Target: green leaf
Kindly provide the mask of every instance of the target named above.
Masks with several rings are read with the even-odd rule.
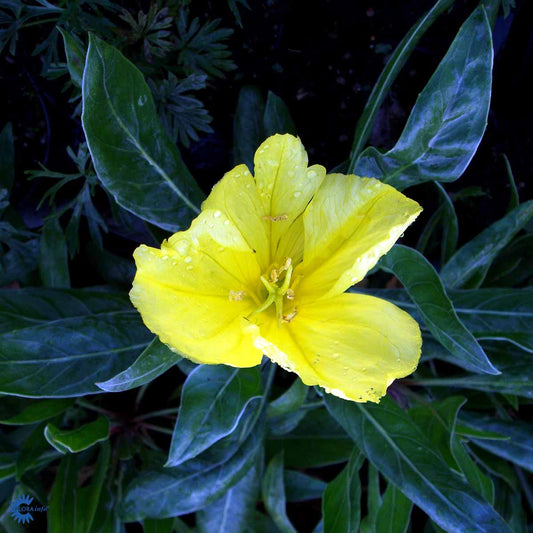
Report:
[[[418,251],[396,244],[392,249],[379,263],[381,267],[397,276],[406,289],[410,297],[415,304],[426,325],[436,339],[455,356],[458,364],[466,369],[481,373],[498,374],[499,372],[488,359],[483,349],[458,317],[437,273],[431,264]]]
[[[76,455],[67,454],[60,462],[59,469],[49,499],[49,508],[46,514],[49,533],[63,533],[67,531],[77,531],[77,513],[76,505],[78,468]]]
[[[264,129],[264,122],[265,104],[260,90],[254,86],[246,86],[240,89],[233,126],[233,152],[235,165],[245,163],[251,172],[254,167],[253,161],[255,152],[261,143],[266,137]]]
[[[382,500],[380,488],[380,473],[372,464],[368,464],[368,480],[366,494],[367,492],[367,515],[361,520],[360,529],[360,533],[372,533],[375,531],[377,515],[379,509],[382,503]]]
[[[14,147],[12,127],[11,123],[7,123],[0,133],[0,189],[5,189],[7,192],[7,196],[9,196],[14,180]]]
[[[290,521],[286,513],[286,503],[283,470],[284,470],[283,457],[283,453],[279,453],[270,461],[265,472],[262,483],[262,495],[264,504],[275,523],[282,533],[297,533]]]
[[[360,510],[361,488],[359,476],[359,471],[363,462],[363,456],[356,448],[352,454],[348,463],[339,475],[332,481],[328,485],[325,491],[322,504],[323,522],[323,529],[324,533],[354,533],[358,531],[360,520],[361,508]]]
[[[199,205],[203,198],[203,194],[185,166],[177,149],[171,142],[158,121],[152,95],[140,71],[117,50],[91,34],[83,78],[83,108],[82,121],[92,159],[100,181],[121,206],[145,220],[172,232],[187,226],[193,216],[199,213]]]
[[[291,433],[284,435],[269,435],[267,442],[268,455],[272,457],[283,449],[285,465],[294,468],[316,467],[345,462],[349,457],[353,448],[353,442],[346,433],[325,409],[317,409],[307,413],[302,421]]]
[[[433,449],[437,451],[451,468],[459,471],[459,468],[452,452],[452,441],[454,437],[455,424],[459,410],[466,402],[465,397],[455,396],[451,396],[441,402],[416,406],[409,410],[409,416],[419,427],[424,433],[428,439]]]
[[[0,407],[0,424],[15,425],[20,425],[31,424],[49,419],[63,412],[73,404],[73,400],[67,399],[56,399],[36,401],[23,398],[11,397],[1,398]]]
[[[143,533],[173,533],[174,527],[174,518],[168,518],[159,520],[155,519],[145,519],[143,522]]]
[[[159,520],[155,519],[145,519],[143,522],[143,533],[173,533],[174,529],[174,518],[168,518]]]
[[[165,345],[156,336],[132,365],[121,373],[104,382],[96,383],[98,387],[107,392],[119,392],[135,388],[148,383],[162,374],[182,359],[181,355],[173,351]]]
[[[257,465],[253,465],[245,476],[235,485],[231,488],[219,499],[198,512],[196,516],[196,522],[199,533],[225,533],[231,531],[231,533],[238,533],[246,531],[255,509],[259,492],[259,480],[260,478]]]
[[[513,394],[528,398],[533,398],[533,390],[531,386],[533,379],[531,362],[528,360],[522,362],[513,363],[508,366],[500,366],[502,372],[499,376],[483,375],[467,375],[444,378],[416,379],[416,384],[421,386],[454,388],[478,390],[484,392],[497,392],[503,394]]]
[[[88,532],[93,531],[92,527],[97,519],[98,506],[102,497],[102,492],[111,457],[111,447],[108,442],[104,442],[101,447],[94,469],[90,484],[82,487],[78,490],[77,501],[78,509],[82,512],[78,512],[79,527],[84,529]]]
[[[472,487],[492,505],[494,488],[491,479],[484,475],[470,457],[456,432],[457,414],[466,401],[464,397],[451,397],[439,402],[414,407],[409,412],[410,417],[415,421],[429,439],[435,450],[438,450],[450,468],[462,472]]]
[[[141,471],[126,488],[122,503],[122,516],[127,521],[139,520],[146,517],[163,518],[191,513],[203,508],[219,499],[242,479],[256,461],[263,439],[263,422],[260,421],[247,430],[245,440],[241,441],[239,427],[233,434],[219,442],[202,454],[173,468],[157,469]],[[212,454],[216,448],[221,446],[227,451],[221,459],[219,453]],[[244,420],[244,427],[248,425],[248,421]]]
[[[22,479],[23,475],[32,470],[40,470],[47,465],[62,456],[59,452],[52,448],[44,436],[44,429],[46,424],[44,422],[35,426],[30,434],[25,437],[16,461],[16,471],[17,479]]]
[[[430,518],[447,531],[454,532],[475,531],[486,533],[497,533],[510,532],[509,527],[488,503],[483,499],[465,482],[449,468],[427,439],[424,434],[405,412],[386,396],[379,404],[373,405],[348,402],[328,396],[325,397],[327,408],[350,435],[361,451],[379,471],[393,483],[414,503],[420,507]]]
[[[263,118],[265,137],[268,137],[275,134],[283,134],[288,133],[293,135],[297,134],[295,125],[292,119],[289,111],[282,99],[269,90],[267,97],[266,105]]]
[[[377,114],[390,88],[407,60],[415,49],[420,39],[432,25],[439,15],[448,9],[454,0],[439,0],[426,14],[417,21],[398,45],[391,56],[373,88],[366,104],[357,123],[350,155],[350,165],[346,173],[350,174],[354,172],[357,159],[361,151],[364,147],[370,135],[376,119]]]
[[[86,55],[86,50],[83,44],[72,34],[66,31],[65,29],[59,27],[56,29],[62,34],[67,63],[67,67],[72,81],[77,87],[81,88]]]
[[[396,487],[391,482],[388,486],[383,497],[382,504],[377,512],[376,521],[375,533],[406,533],[409,525],[412,507],[412,502]]]
[[[476,151],[485,130],[491,95],[492,59],[493,53],[490,27],[483,6],[475,10],[460,29],[450,48],[426,86],[420,94],[410,115],[406,125],[396,145],[383,155],[374,147],[366,148],[355,165],[355,173],[362,176],[373,176],[401,190],[407,187],[427,181],[454,181],[461,176]]]
[[[48,532],[53,533],[62,533],[66,532],[87,533],[98,531],[109,533],[121,530],[112,526],[113,520],[108,519],[105,507],[109,502],[113,503],[113,498],[104,492],[104,483],[110,459],[110,447],[106,442],[100,450],[95,464],[89,467],[93,473],[91,481],[82,487],[78,487],[78,478],[81,468],[87,467],[85,458],[72,454],[68,454],[62,458],[57,476],[51,492],[47,516],[48,520]]]
[[[472,442],[484,449],[496,455],[512,462],[533,473],[533,425],[519,420],[502,420],[491,418],[483,418],[472,413],[463,412],[460,417],[463,423],[480,430],[495,432],[501,435],[509,438],[509,440],[500,440],[472,439]]]
[[[223,365],[201,365],[191,372],[183,385],[179,415],[174,430],[166,466],[176,466],[196,456],[235,430],[247,408],[253,402],[257,403],[262,391],[259,367],[239,369]]]
[[[484,230],[456,252],[442,269],[440,273],[441,278],[446,287],[453,288],[476,288],[481,285],[493,261],[501,250],[507,245],[516,234],[529,220],[533,214],[533,200],[524,203]]]
[[[520,203],[519,200],[519,196],[515,178],[514,177],[510,163],[506,155],[504,153],[503,156],[504,160],[509,181],[509,184],[511,193],[508,207],[507,212],[511,211],[518,207]]]
[[[70,288],[70,279],[67,248],[65,236],[57,218],[48,218],[44,224],[41,235],[39,257],[39,266],[40,276],[44,286],[51,288]]]
[[[268,404],[267,415],[274,417],[290,413],[299,409],[305,400],[307,396],[309,388],[297,377],[287,391]]]
[[[99,416],[96,420],[72,430],[61,430],[51,423],[47,424],[44,433],[45,437],[50,444],[61,453],[77,453],[87,449],[97,443],[108,439],[109,435],[109,420],[103,416]]]
[[[503,249],[499,256],[495,258],[484,281],[485,285],[508,286],[532,285],[533,271],[531,267],[533,263],[533,233],[517,236],[510,244]]]
[[[479,339],[488,340],[503,340],[508,341],[529,352],[533,352],[533,288],[526,287],[518,289],[480,289],[464,291],[449,291],[455,309],[467,328]]]
[[[298,471],[285,469],[284,472],[284,483],[286,500],[290,502],[297,502],[315,499],[321,499],[327,484],[321,480]]]
[[[36,289],[0,290],[0,392],[31,397],[69,397],[99,392],[94,382],[105,381],[131,364],[152,339],[152,334],[145,328],[139,315],[133,308],[125,294],[93,290]]]

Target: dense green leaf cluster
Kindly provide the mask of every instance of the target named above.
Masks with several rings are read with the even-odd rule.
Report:
[[[14,141],[8,124],[0,136],[0,530],[16,531],[9,507],[15,496],[26,494],[49,506],[46,517],[49,532],[121,532],[127,523],[141,522],[145,532],[380,532],[435,531],[495,533],[530,531],[533,460],[533,426],[526,414],[533,400],[533,299],[531,259],[533,200],[520,202],[511,172],[512,195],[505,215],[458,248],[459,225],[454,205],[472,191],[450,195],[442,184],[458,180],[474,155],[485,131],[491,93],[493,49],[490,23],[500,2],[479,5],[462,26],[442,61],[418,98],[397,144],[385,153],[366,146],[379,106],[417,42],[452,1],[441,0],[415,25],[390,58],[357,125],[350,159],[342,166],[405,189],[430,181],[438,206],[420,231],[417,250],[398,244],[379,263],[371,280],[350,289],[383,297],[408,311],[419,322],[424,338],[422,363],[412,376],[394,383],[378,405],[348,402],[306,386],[266,360],[257,368],[195,365],[154,338],[131,305],[126,292],[133,273],[132,262],[94,244],[86,249],[107,285],[71,288],[72,263],[66,249],[78,249],[81,215],[85,213],[94,242],[109,226],[91,198],[100,187],[125,237],[139,243],[186,227],[198,211],[204,195],[175,147],[207,129],[206,113],[197,99],[183,94],[203,87],[208,75],[218,75],[232,67],[222,42],[229,34],[214,22],[188,21],[182,4],[175,41],[172,32],[174,3],[140,12],[120,11],[120,17],[130,28],[130,42],[110,39],[111,28],[94,17],[118,9],[107,1],[65,2],[58,8],[43,0],[35,4],[0,1],[4,14],[2,44],[14,53],[17,33],[36,17],[51,16],[61,25],[71,83],[81,89],[86,143],[70,154],[78,170],[67,175],[42,168],[31,176],[57,180],[42,197],[53,205],[40,234],[26,227],[9,201],[14,182]],[[251,166],[255,149],[268,134],[297,131],[288,109],[278,96],[247,85],[240,90],[234,123],[234,161]],[[178,46],[178,63],[189,75],[182,79],[170,68],[158,85],[153,69]],[[66,202],[54,201],[62,188],[82,181],[80,195]],[[102,26],[85,45],[71,19],[77,14],[84,29]],[[315,511],[302,527],[294,510],[303,502]],[[140,54],[129,59],[121,52],[142,43]],[[46,56],[53,47],[49,37],[39,50]],[[241,24],[236,0],[228,4]],[[175,109],[170,113],[162,111],[162,101]]]

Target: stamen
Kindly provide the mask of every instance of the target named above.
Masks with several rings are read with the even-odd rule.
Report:
[[[287,323],[291,322],[295,317],[297,314],[297,308],[295,307],[292,312],[287,315],[283,315],[281,318],[282,322]]]
[[[229,301],[234,301],[234,302],[238,301],[242,301],[245,296],[246,296],[246,292],[244,291],[236,291],[230,290],[229,293]]]
[[[288,215],[286,214],[281,214],[283,215],[272,216],[266,215],[262,217],[265,220],[269,220],[275,222],[284,220],[288,219]]]

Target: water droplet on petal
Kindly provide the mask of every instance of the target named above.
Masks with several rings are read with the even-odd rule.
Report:
[[[220,218],[221,214],[222,215],[221,211],[217,210],[213,213],[213,217],[216,218]]]
[[[230,224],[228,223],[230,223],[228,219],[227,219],[225,220],[224,221],[224,225],[226,225],[226,226]]]
[[[307,174],[309,178],[314,178],[316,176],[316,172],[313,170],[309,170]]]
[[[184,262],[187,263],[191,263],[192,261],[192,257],[188,256],[186,258],[185,256]]]
[[[193,267],[189,265],[189,266],[186,267],[186,269],[190,271],[191,270],[193,270]]]
[[[298,197],[301,196],[301,191],[295,191],[293,194],[294,197]]]

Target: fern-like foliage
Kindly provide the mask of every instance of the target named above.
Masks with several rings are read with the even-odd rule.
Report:
[[[188,74],[197,73],[204,73],[209,76],[222,77],[224,73],[232,70],[237,67],[230,58],[230,52],[225,41],[233,32],[231,29],[219,28],[220,20],[216,19],[201,25],[198,18],[194,18],[189,23],[187,10],[183,9],[175,23],[178,31],[177,46],[179,50],[178,62]]]
[[[189,140],[198,140],[198,132],[210,133],[212,129],[209,125],[211,118],[201,101],[187,93],[205,88],[207,76],[203,75],[192,74],[180,81],[173,73],[169,73],[166,80],[149,80],[149,84],[154,95],[159,116],[168,134],[175,142],[179,140],[183,145],[189,146]]]
[[[147,61],[151,62],[154,57],[164,57],[167,53],[173,49],[174,45],[172,41],[172,31],[171,31],[173,19],[169,14],[168,6],[159,10],[156,5],[151,5],[146,15],[142,10],[138,12],[136,20],[128,10],[124,9],[119,17],[126,22],[129,27],[128,38],[131,44],[141,43],[144,55]]]
[[[30,179],[43,178],[58,180],[55,184],[47,190],[40,202],[39,207],[47,200],[50,205],[56,204],[57,193],[68,184],[76,182],[81,185],[76,195],[59,206],[56,205],[52,215],[55,219],[70,211],[70,216],[66,228],[66,236],[69,252],[72,258],[79,250],[79,227],[82,216],[86,219],[92,239],[101,249],[102,245],[102,232],[107,232],[107,225],[95,206],[93,200],[98,182],[90,157],[89,151],[86,143],[81,143],[76,153],[68,146],[67,151],[70,158],[76,166],[77,172],[72,173],[54,172],[41,165],[41,169],[26,172]]]

